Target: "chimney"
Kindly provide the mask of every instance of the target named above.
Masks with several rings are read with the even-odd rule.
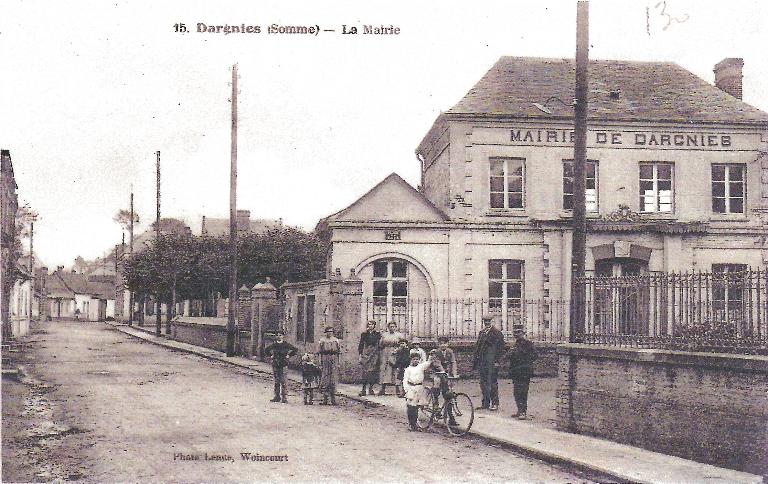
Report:
[[[238,231],[249,231],[250,227],[250,210],[237,210],[236,215],[236,226]]]
[[[40,275],[48,275],[48,267],[46,266],[41,266],[39,270]]]
[[[726,58],[715,65],[713,70],[715,75],[715,86],[738,99],[742,99],[742,71],[744,63],[742,58]]]

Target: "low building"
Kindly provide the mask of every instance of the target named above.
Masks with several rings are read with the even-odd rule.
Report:
[[[115,303],[114,278],[110,276],[90,276],[64,271],[62,267],[50,274],[45,275],[45,299],[44,310],[47,316],[54,320],[61,319],[79,319],[89,321],[102,321],[108,318],[114,318]]]
[[[236,225],[238,234],[242,235],[250,233],[257,234],[262,234],[274,229],[283,228],[282,218],[276,219],[250,219],[250,210],[237,210],[236,215]],[[216,237],[228,236],[230,232],[230,222],[229,218],[214,218],[203,216],[201,223],[201,235]]]
[[[505,333],[520,324],[532,334],[565,338],[570,294],[573,187],[573,97],[576,67],[572,59],[502,57],[455,106],[439,115],[415,151],[421,167],[421,184],[416,190],[394,173],[345,209],[320,222],[330,240],[329,267],[363,279],[364,318],[396,322],[413,334],[475,335],[480,314],[492,313]],[[730,58],[715,65],[715,86],[671,62],[590,61],[586,196],[588,223],[587,273],[603,277],[681,271],[699,271],[723,274],[765,267],[768,262],[768,114],[741,101],[743,60]],[[725,309],[740,303],[741,292],[724,290],[710,296]],[[635,307],[638,296],[627,293],[625,304]]]

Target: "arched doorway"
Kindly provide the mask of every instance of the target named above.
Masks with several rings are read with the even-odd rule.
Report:
[[[624,242],[616,242],[593,248],[595,258],[594,303],[594,330],[602,334],[649,334],[650,296],[649,278],[643,276],[648,274],[651,249],[641,246]]]

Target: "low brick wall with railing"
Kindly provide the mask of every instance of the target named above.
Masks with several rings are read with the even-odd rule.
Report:
[[[652,349],[620,348],[578,344],[558,345],[559,363],[559,382],[557,409],[557,422],[560,429],[597,436],[623,443],[710,464],[763,475],[768,474],[768,356],[688,352]]]

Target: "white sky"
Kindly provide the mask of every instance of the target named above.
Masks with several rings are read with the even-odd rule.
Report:
[[[281,1],[1,1],[0,6],[0,147],[11,151],[21,199],[30,203],[42,216],[35,229],[35,251],[48,266],[69,265],[76,256],[97,257],[121,241],[121,228],[111,220],[118,209],[127,208],[131,182],[142,229],[155,218],[155,150],[162,151],[162,215],[184,218],[197,234],[202,215],[228,217],[230,133],[230,65],[240,63],[238,208],[250,209],[254,218],[283,218],[285,223],[311,229],[320,218],[347,206],[393,171],[416,186],[420,170],[413,151],[439,113],[455,104],[501,55],[574,57],[576,1]],[[744,100],[768,111],[767,5],[759,1],[666,1],[666,12],[686,22],[667,24],[659,1],[590,1],[590,58],[673,61],[712,83],[712,66],[725,57],[744,57]],[[261,34],[173,33],[177,21],[194,30],[197,23],[261,25]],[[340,35],[341,26],[366,23],[399,26],[400,36]],[[267,35],[266,26],[271,25],[318,25],[338,31],[311,36]]]

